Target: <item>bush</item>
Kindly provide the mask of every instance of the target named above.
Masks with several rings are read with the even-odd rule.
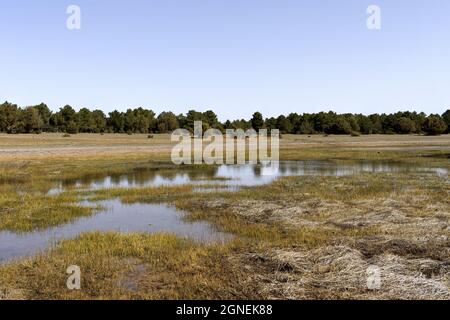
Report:
[[[423,130],[426,134],[431,135],[439,135],[443,133],[447,130],[447,126],[440,116],[430,115],[425,121],[423,126]]]
[[[326,133],[331,134],[351,134],[352,131],[354,131],[349,123],[345,118],[341,117],[338,117],[335,122],[328,128]]]
[[[315,133],[315,131],[313,125],[308,121],[303,121],[300,126],[299,131],[300,134],[311,134]]]
[[[442,119],[443,119],[447,126],[447,131],[445,132],[450,133],[450,109],[448,110],[442,115]]]
[[[67,133],[66,133],[62,136],[66,138],[71,137],[71,135]]]
[[[401,134],[409,134],[416,131],[416,127],[415,122],[408,118],[404,117],[400,117],[395,127],[396,127],[396,131]]]
[[[148,139],[153,139],[155,137],[152,135],[148,135]]]
[[[77,134],[78,132],[78,128],[77,124],[73,121],[72,121],[68,123],[66,130],[67,133],[72,134]]]

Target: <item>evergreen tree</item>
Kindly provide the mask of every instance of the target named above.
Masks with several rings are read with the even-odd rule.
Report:
[[[250,120],[251,126],[252,128],[257,131],[263,128],[264,128],[264,120],[262,114],[259,112],[255,112],[252,117],[251,122]]]

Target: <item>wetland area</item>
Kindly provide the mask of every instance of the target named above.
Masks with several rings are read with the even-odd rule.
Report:
[[[450,228],[449,137],[397,136],[360,137],[284,136],[281,147],[281,161],[271,166],[263,165],[173,166],[167,158],[171,143],[164,134],[149,142],[139,135],[119,136],[113,142],[112,135],[81,135],[69,138],[70,146],[57,148],[63,142],[58,134],[46,134],[39,136],[16,135],[13,146],[6,135],[0,135],[1,162],[0,169],[0,289],[7,298],[28,299],[103,299],[107,298],[166,299],[342,299],[355,298],[384,299],[449,299],[450,251]],[[83,291],[67,291],[65,269],[70,265],[79,265],[83,272]],[[380,270],[383,284],[379,290],[369,290],[366,284],[368,267],[375,265]]]

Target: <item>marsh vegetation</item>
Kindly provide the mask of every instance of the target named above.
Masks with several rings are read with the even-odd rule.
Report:
[[[11,239],[35,235],[42,240],[47,231],[75,227],[67,235],[38,246],[37,250],[4,262],[0,267],[0,296],[12,299],[157,299],[261,299],[348,299],[353,298],[450,299],[450,184],[448,174],[450,167],[450,137],[393,136],[335,137],[285,135],[282,140],[281,158],[284,162],[275,176],[261,176],[263,168],[246,166],[227,168],[205,166],[175,167],[168,161],[168,136],[156,135],[150,141],[146,135],[119,136],[115,139],[108,135],[79,135],[68,138],[69,144],[58,135],[43,134],[38,136],[0,136],[0,239]],[[82,291],[69,291],[66,286],[66,267],[77,264],[82,269]],[[368,290],[366,270],[373,264],[381,269],[382,285],[379,290]],[[119,211],[107,210],[108,204],[122,209],[118,220],[110,219]],[[195,237],[206,230],[212,237]],[[0,252],[6,257],[6,247],[2,241]],[[166,212],[169,226],[161,222]]]

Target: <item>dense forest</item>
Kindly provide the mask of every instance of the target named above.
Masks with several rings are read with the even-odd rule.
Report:
[[[129,109],[125,112],[113,111],[107,115],[101,110],[90,110],[84,107],[78,112],[68,105],[64,106],[57,112],[53,112],[44,104],[22,108],[8,102],[0,104],[0,131],[12,134],[21,133],[62,132],[72,134],[79,133],[166,133],[178,128],[183,128],[193,131],[194,121],[202,121],[204,129],[215,128],[222,130],[229,129],[279,129],[281,133],[288,134],[349,134],[353,135],[366,134],[403,134],[420,133],[434,135],[450,132],[450,109],[441,115],[428,115],[424,113],[410,112],[399,112],[392,114],[373,114],[369,115],[355,114],[337,114],[333,112],[323,112],[311,114],[305,114],[292,113],[286,116],[282,115],[276,118],[264,118],[261,113],[255,112],[250,120],[242,119],[221,123],[214,111],[199,112],[192,109],[185,114],[176,115],[171,112],[163,112],[157,116],[152,110],[141,108]]]

